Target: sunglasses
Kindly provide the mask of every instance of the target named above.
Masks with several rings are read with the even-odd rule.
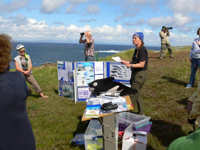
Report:
[[[26,51],[20,51],[20,53],[21,53]]]

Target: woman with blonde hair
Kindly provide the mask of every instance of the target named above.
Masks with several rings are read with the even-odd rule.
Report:
[[[0,90],[0,144],[0,150],[36,150],[35,140],[31,125],[27,114],[26,107],[26,100],[28,96],[28,88],[25,80],[22,74],[18,72],[9,72],[7,68],[11,60],[11,53],[10,55],[11,49],[11,37],[5,34],[0,34]]]
[[[42,92],[42,90],[39,85],[35,79],[32,74],[32,64],[31,59],[29,55],[25,53],[25,46],[21,44],[18,44],[16,48],[19,54],[19,55],[14,58],[14,59],[16,70],[22,73],[23,73],[24,76],[26,80],[27,81],[33,86],[36,92],[40,94],[40,96],[44,98],[48,98],[48,96],[44,95]]]

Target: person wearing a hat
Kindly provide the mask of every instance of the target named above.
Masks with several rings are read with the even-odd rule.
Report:
[[[169,40],[168,36],[170,36],[170,34],[168,28],[167,29],[164,25],[159,33],[159,35],[161,39],[161,48],[160,55],[159,59],[163,59],[165,52],[166,48],[166,46],[170,54],[170,58],[173,58],[173,53]]]
[[[80,43],[84,43],[85,47],[84,45],[84,51],[85,61],[92,61],[96,60],[94,58],[94,38],[92,36],[91,31],[87,31],[85,32],[80,34],[79,44]],[[83,39],[83,37],[85,34],[85,39]]]
[[[44,98],[48,98],[48,96],[44,95],[42,92],[42,90],[39,85],[35,79],[32,74],[32,64],[31,59],[29,55],[25,53],[25,46],[21,44],[18,44],[16,48],[19,54],[19,55],[14,58],[14,59],[16,70],[22,73],[23,73],[24,76],[26,80],[27,81],[33,86],[36,92],[40,94],[40,96]]]
[[[138,111],[139,114],[144,115],[143,102],[141,89],[145,82],[146,82],[148,75],[148,70],[147,72],[148,64],[148,53],[143,41],[144,41],[144,36],[142,32],[137,32],[133,34],[132,39],[133,45],[137,46],[136,47],[132,59],[132,61],[128,61],[122,60],[120,61],[128,67],[131,67],[132,72],[130,81],[131,87],[132,88],[136,90],[137,90],[137,92],[133,94],[130,95],[131,100],[133,104],[137,103]]]

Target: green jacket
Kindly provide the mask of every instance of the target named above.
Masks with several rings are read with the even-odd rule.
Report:
[[[199,150],[200,148],[200,129],[199,127],[196,131],[187,136],[184,136],[177,139],[172,142],[167,149],[168,150]]]

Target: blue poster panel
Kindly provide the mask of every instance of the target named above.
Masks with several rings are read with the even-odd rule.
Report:
[[[116,79],[114,80],[120,82],[125,83],[129,83],[131,76],[131,69],[120,62],[107,62],[107,77],[113,77]]]
[[[72,62],[70,62],[58,61],[57,63],[58,69],[57,67],[58,73],[58,92],[59,96],[63,96],[70,99],[74,100],[74,78],[73,71],[74,67]]]
[[[76,62],[76,72],[75,70],[76,78],[77,96],[77,100],[80,101],[84,101],[90,97],[91,93],[88,85],[89,83],[95,81],[93,80],[101,79],[105,77],[104,72],[104,62]]]

